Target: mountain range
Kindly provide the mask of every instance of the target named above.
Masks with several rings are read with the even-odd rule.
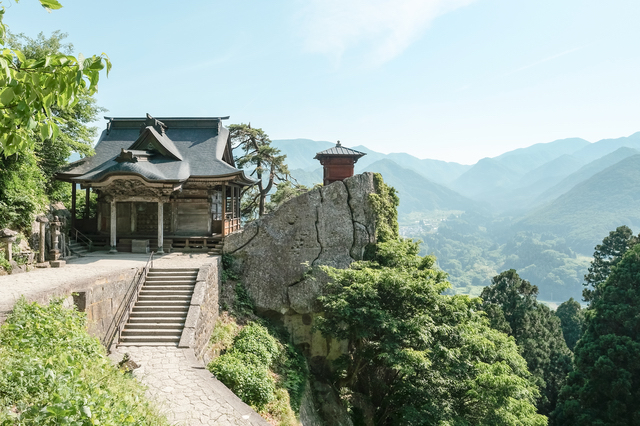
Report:
[[[433,211],[471,211],[514,218],[514,229],[521,230],[551,231],[564,238],[581,253],[591,254],[594,246],[611,230],[622,224],[640,226],[640,208],[637,216],[632,213],[635,205],[631,197],[635,190],[640,195],[640,174],[633,172],[634,159],[640,152],[640,131],[627,137],[607,139],[592,143],[580,138],[563,139],[513,150],[492,158],[484,158],[472,165],[428,159],[421,159],[406,153],[383,154],[359,145],[351,148],[367,153],[355,165],[356,173],[367,171],[380,172],[388,183],[398,190],[401,200],[399,211],[401,222],[412,214]],[[322,168],[314,156],[318,152],[334,146],[331,142],[305,139],[273,140],[273,145],[287,155],[287,162],[292,174],[300,183],[309,186],[322,181]]]

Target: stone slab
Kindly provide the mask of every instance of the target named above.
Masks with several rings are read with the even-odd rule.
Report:
[[[65,266],[66,265],[66,261],[64,260],[52,260],[51,262],[50,260],[51,267],[56,268],[60,268]]]
[[[132,253],[149,253],[149,240],[139,240],[136,239],[132,240]]]

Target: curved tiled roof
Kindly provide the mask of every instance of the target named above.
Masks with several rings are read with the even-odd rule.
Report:
[[[83,183],[99,182],[114,174],[136,174],[149,181],[180,182],[192,177],[234,177],[237,184],[250,185],[255,182],[245,176],[244,171],[236,168],[233,163],[233,159],[224,157],[230,131],[221,125],[221,120],[229,117],[215,117],[213,118],[172,118],[160,119],[167,130],[161,133],[153,127],[145,125],[145,118],[111,118],[106,129],[102,134],[95,148],[95,155],[77,161],[69,165],[56,176],[62,180]]]
[[[367,154],[362,152],[348,148],[342,146],[338,140],[336,146],[323,151],[317,153],[314,159],[318,159],[321,157],[331,156],[354,157],[359,158]]]

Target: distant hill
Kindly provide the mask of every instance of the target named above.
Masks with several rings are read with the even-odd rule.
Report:
[[[637,132],[629,136],[613,139],[604,139],[586,146],[573,154],[575,156],[589,162],[595,160],[613,152],[622,147],[627,147],[640,150],[640,132]]]
[[[514,184],[520,178],[521,174],[499,161],[493,158],[483,158],[453,182],[452,188],[464,195],[476,200],[482,199],[492,195],[499,191],[503,191],[511,188]]]
[[[589,141],[579,138],[568,138],[546,143],[539,143],[531,146],[510,151],[493,158],[498,162],[506,166],[510,169],[520,174],[524,174],[538,167],[563,155],[571,154],[590,145]]]
[[[384,159],[367,166],[366,171],[381,173],[386,183],[396,188],[400,197],[399,215],[404,215],[414,212],[424,212],[436,210],[477,210],[481,207],[475,202],[450,189],[429,180],[412,170],[402,167],[390,160]]]
[[[640,154],[628,157],[592,176],[545,206],[531,213],[514,226],[518,229],[539,232],[549,232],[565,238],[568,245],[578,252],[589,255],[593,253],[593,248],[612,230],[624,224],[634,229],[640,228]]]
[[[617,163],[626,158],[640,153],[637,149],[623,147],[601,158],[595,160],[585,165],[573,173],[569,175],[561,181],[538,196],[534,203],[538,205],[552,200],[567,192],[576,185],[588,179],[597,173]]]
[[[308,171],[316,170],[320,165],[318,161],[314,159],[316,153],[335,146],[335,143],[324,141],[316,141],[308,139],[290,139],[286,140],[273,140],[272,145],[281,150],[282,153],[287,155],[286,162],[290,170],[297,169],[302,169]]]

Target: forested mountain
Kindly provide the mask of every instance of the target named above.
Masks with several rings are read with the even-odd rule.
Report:
[[[447,272],[456,292],[479,294],[483,286],[488,285],[491,277],[506,269],[515,268],[522,277],[539,286],[541,299],[562,301],[572,297],[581,300],[582,279],[595,245],[610,231],[621,225],[640,229],[640,131],[628,137],[607,139],[592,143],[579,138],[565,139],[511,151],[493,158],[484,158],[472,166],[435,160],[420,159],[405,153],[382,154],[360,145],[352,148],[368,153],[356,163],[355,172],[370,171],[381,172],[386,181],[398,190],[400,197],[399,217],[403,235],[423,240],[422,252],[437,254],[439,265]],[[287,155],[292,174],[300,183],[311,186],[322,181],[322,168],[314,157],[316,152],[332,147],[333,143],[298,139],[273,142]],[[448,215],[454,215],[442,222],[438,222]]]
[[[595,245],[610,231],[621,225],[627,225],[634,229],[640,227],[640,155],[633,155],[605,169],[579,184],[547,205],[529,214],[516,225],[520,229],[541,232],[550,232],[566,239],[567,243],[576,251],[587,254],[591,253]]]

